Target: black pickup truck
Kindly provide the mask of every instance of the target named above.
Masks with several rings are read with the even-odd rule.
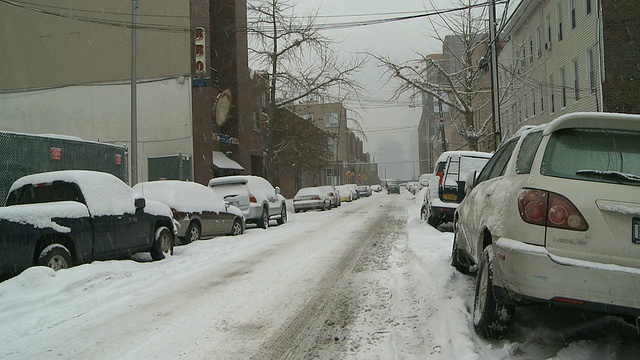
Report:
[[[96,260],[105,260],[126,258],[137,252],[150,252],[153,260],[159,260],[172,253],[176,230],[169,207],[160,203],[144,199],[118,178],[108,173],[70,170],[29,175],[16,180],[11,187],[4,207],[0,207],[0,274],[4,277],[17,274],[31,266],[38,265],[47,266],[56,270]]]

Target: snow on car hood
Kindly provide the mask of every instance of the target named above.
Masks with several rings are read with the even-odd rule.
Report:
[[[22,205],[17,205],[6,207],[0,207],[0,219],[20,224],[29,225],[34,227],[43,229],[50,228],[58,232],[64,233],[68,233],[72,230],[67,227],[59,225],[52,220],[54,218],[75,218],[88,217],[89,215],[87,208],[84,204],[72,201],[66,201],[62,202],[46,203]]]

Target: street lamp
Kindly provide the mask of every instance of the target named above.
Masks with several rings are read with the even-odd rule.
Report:
[[[383,148],[379,148],[375,150],[373,154],[372,161],[374,164],[375,162],[375,157],[378,151],[383,150],[385,149]]]

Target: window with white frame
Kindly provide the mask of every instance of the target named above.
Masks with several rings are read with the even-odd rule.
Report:
[[[575,101],[578,101],[580,96],[579,85],[579,77],[578,60],[573,58],[572,63],[573,83],[574,93],[574,97]]]
[[[539,84],[540,107],[540,111],[541,113],[544,112],[544,84],[545,83],[541,82]]]
[[[566,107],[567,102],[566,101],[566,95],[565,68],[561,67],[559,72],[560,74],[560,80],[561,100],[562,108]]]
[[[537,56],[540,57],[541,57],[542,53],[542,35],[540,25],[538,25],[536,29],[537,37]]]
[[[529,64],[531,64],[533,63],[534,53],[534,45],[532,37],[529,37],[529,49],[530,47],[529,56]]]
[[[552,37],[552,33],[551,20],[550,15],[547,15],[546,17],[547,37],[547,41],[545,45],[545,49],[550,50],[551,48]]]
[[[585,2],[586,8],[586,13],[587,15],[591,14],[591,10],[592,8],[591,4],[591,0],[585,0],[586,4]]]
[[[535,88],[533,88],[531,89],[532,107],[532,116],[535,116],[536,114],[536,93]]]
[[[593,49],[591,48],[587,50],[586,58],[587,62],[588,82],[589,89],[592,94],[596,92],[595,77],[595,69],[594,58]]]
[[[571,23],[572,29],[576,27],[576,11],[575,0],[569,0],[570,8]]]
[[[554,82],[553,75],[549,75],[549,82],[550,102],[550,112],[553,113],[555,112],[555,99],[554,94],[555,96]]]
[[[525,92],[523,100],[524,114],[524,118],[527,119],[529,118],[528,96]]]
[[[328,112],[324,114],[324,119],[325,127],[336,127],[338,126],[338,122],[339,116],[338,118],[338,113]]]
[[[556,6],[557,14],[557,19],[558,37],[558,41],[562,41],[563,39],[563,20],[562,3],[558,2]]]

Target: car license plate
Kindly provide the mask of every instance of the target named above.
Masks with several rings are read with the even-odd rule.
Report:
[[[640,244],[640,218],[633,218],[632,221],[632,242],[635,244]]]
[[[445,200],[449,200],[456,201],[457,199],[457,195],[455,194],[443,194],[443,199]]]

